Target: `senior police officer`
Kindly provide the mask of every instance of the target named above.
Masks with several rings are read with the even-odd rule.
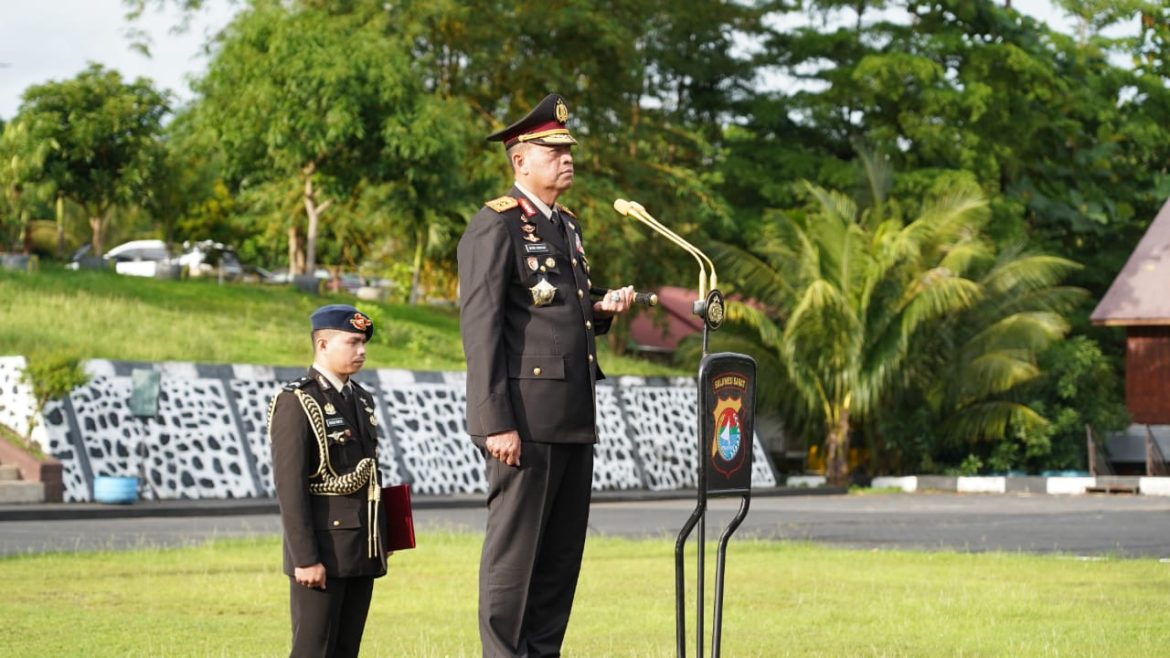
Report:
[[[358,654],[375,578],[386,574],[386,557],[379,538],[380,490],[378,479],[376,422],[372,395],[350,378],[364,366],[366,344],[375,331],[371,319],[350,305],[323,305],[311,315],[314,362],[307,375],[287,385],[273,398],[268,419],[274,478],[284,533],[284,571],[289,577],[293,657],[354,657]]]
[[[596,361],[595,336],[608,331],[614,315],[626,311],[634,299],[632,286],[614,290],[595,304],[589,297],[591,269],[578,218],[556,200],[572,185],[574,174],[571,147],[577,143],[566,126],[570,114],[564,97],[551,93],[523,118],[487,138],[503,143],[516,181],[508,194],[488,202],[471,220],[458,246],[462,338],[467,360],[467,423],[472,439],[485,453],[489,481],[487,526],[479,574],[479,627],[484,656],[558,656],[569,618],[582,556],[590,502],[596,411],[595,384],[603,376]]]

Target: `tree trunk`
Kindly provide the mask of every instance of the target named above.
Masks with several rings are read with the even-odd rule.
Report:
[[[31,254],[33,244],[31,220],[29,219],[27,210],[23,210],[21,214],[22,228],[21,237],[22,252],[25,256]]]
[[[302,274],[303,260],[300,249],[299,236],[295,226],[291,226],[288,231],[288,268],[290,277]]]
[[[56,250],[56,254],[59,259],[63,259],[65,255],[64,209],[64,199],[62,194],[58,193],[55,206],[56,216],[56,235],[57,241]]]
[[[304,192],[304,203],[308,217],[308,225],[306,234],[305,257],[305,273],[314,275],[316,268],[316,247],[319,222],[319,218],[331,204],[332,200],[327,200],[322,203],[317,203],[317,193],[313,186],[313,176],[315,172],[315,163],[311,162],[302,170],[305,177]]]
[[[306,234],[305,261],[306,273],[311,274],[315,273],[316,265],[316,241],[317,237],[319,212],[315,201],[312,180],[313,166],[309,166],[305,180],[304,203],[308,217],[308,225]]]
[[[92,232],[92,240],[91,240],[93,256],[99,258],[103,255],[102,232],[104,223],[103,218],[99,215],[96,216],[92,214],[89,218],[89,222]]]
[[[421,270],[425,248],[425,242],[427,234],[427,228],[425,225],[416,228],[416,240],[415,251],[412,269],[411,287],[408,302],[411,306],[417,304],[420,294],[420,286]]]
[[[826,439],[826,478],[830,486],[847,486],[849,481],[849,466],[848,457],[850,440],[849,431],[849,409],[842,409],[838,415],[836,422],[830,425]]]

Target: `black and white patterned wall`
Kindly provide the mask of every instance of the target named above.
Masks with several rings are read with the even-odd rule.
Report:
[[[273,490],[265,422],[269,400],[282,384],[305,374],[302,368],[176,363],[151,364],[90,360],[85,366],[92,379],[64,400],[48,404],[34,438],[44,451],[63,462],[66,501],[90,501],[94,476],[142,476],[140,495],[145,499],[271,497]],[[410,482],[417,495],[485,492],[483,459],[467,437],[464,419],[464,374],[381,369],[363,372],[356,378],[382,402],[378,406],[380,461],[384,483]],[[598,384],[599,438],[595,453],[594,490],[666,490],[695,487],[695,385],[691,379],[620,377]],[[24,357],[0,357],[0,423],[22,429],[33,407],[29,388],[20,382]],[[161,372],[158,416],[137,419],[128,406],[134,369],[152,369]],[[758,437],[754,437],[753,487],[775,487],[776,476]]]

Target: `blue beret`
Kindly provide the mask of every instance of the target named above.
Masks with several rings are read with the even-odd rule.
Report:
[[[312,332],[328,329],[364,334],[367,341],[372,338],[374,328],[372,320],[366,315],[351,305],[337,304],[331,304],[319,308],[312,313],[311,318]]]

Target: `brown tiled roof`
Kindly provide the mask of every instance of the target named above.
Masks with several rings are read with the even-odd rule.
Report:
[[[1093,312],[1090,318],[1093,324],[1116,326],[1149,325],[1170,325],[1170,200],[1163,206],[1130,256],[1127,262]]]

